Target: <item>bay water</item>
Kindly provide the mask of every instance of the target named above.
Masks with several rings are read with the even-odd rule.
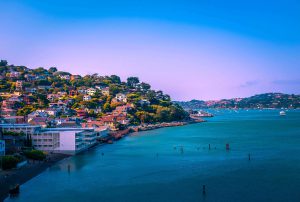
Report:
[[[35,201],[39,202],[58,201],[131,201],[168,201],[172,202],[181,201],[235,201],[239,202],[262,201],[300,201],[300,110],[290,110],[286,112],[287,116],[279,116],[279,110],[213,110],[215,117],[207,118],[207,122],[177,127],[165,128],[149,131],[134,133],[111,145],[99,146],[83,153],[63,160],[21,186],[21,194],[15,198],[7,198],[6,201]],[[226,150],[226,144],[230,145],[230,150]],[[205,185],[205,194],[203,194],[203,185]],[[67,171],[70,164],[70,172]]]

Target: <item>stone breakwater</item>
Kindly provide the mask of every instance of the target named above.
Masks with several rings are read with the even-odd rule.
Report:
[[[196,119],[194,119],[186,121],[168,122],[159,123],[155,124],[143,124],[136,126],[131,126],[128,128],[124,130],[115,131],[111,131],[109,135],[110,135],[110,138],[108,138],[107,142],[111,140],[118,140],[130,133],[144,131],[157,129],[165,127],[171,127],[182,126],[195,123],[204,122],[205,120],[198,118]]]
[[[203,122],[206,120],[200,119],[194,119],[192,120],[187,121],[173,122],[165,123],[149,124],[143,124],[135,127],[131,127],[132,131],[136,132],[140,131],[144,131],[156,129],[166,127],[185,126],[184,125],[196,123]]]

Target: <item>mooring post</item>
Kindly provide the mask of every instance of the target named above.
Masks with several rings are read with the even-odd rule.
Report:
[[[210,143],[209,145],[209,151],[211,148]]]
[[[251,157],[250,156],[250,152],[248,155],[248,159],[250,162]]]
[[[226,145],[226,149],[227,151],[230,150],[230,146],[228,142]]]
[[[203,192],[202,192],[204,196],[206,193],[206,187],[207,186],[203,185]]]

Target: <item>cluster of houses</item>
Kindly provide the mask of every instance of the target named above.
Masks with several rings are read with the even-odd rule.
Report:
[[[83,101],[90,101],[98,90],[99,86],[98,89],[94,88],[82,88],[78,90],[72,90],[68,92],[59,92],[46,95],[49,102],[47,109],[38,109],[25,116],[18,116],[16,106],[19,103],[23,103],[27,105],[31,105],[32,101],[30,97],[31,93],[21,93],[16,91],[13,93],[0,93],[0,95],[3,99],[0,112],[0,123],[22,124],[39,125],[43,127],[81,127],[86,124],[83,120],[91,121],[88,112],[92,111],[95,113],[100,113],[101,109],[100,107],[92,109],[90,108],[80,108],[75,110],[75,111],[70,108],[74,102],[73,96],[80,94],[83,94]],[[113,103],[121,103],[124,105],[118,106],[112,113],[108,113],[97,121],[98,122],[97,126],[108,126],[110,130],[116,130],[116,123],[127,124],[130,122],[127,118],[127,110],[131,109],[132,105],[128,103],[126,95],[122,93],[118,93],[111,101]],[[109,88],[103,87],[101,93],[109,93]],[[23,87],[16,85],[16,89],[20,89]]]
[[[98,118],[93,118],[88,115],[92,112],[96,114],[102,113],[101,104],[101,99],[95,98],[99,95],[110,96],[110,90],[108,86],[77,87],[69,86],[65,89],[58,92],[51,90],[53,86],[45,84],[29,85],[27,84],[42,80],[46,80],[50,75],[46,72],[40,75],[32,73],[29,70],[25,75],[15,71],[7,72],[4,77],[9,79],[14,85],[14,90],[11,89],[4,92],[0,92],[1,103],[0,114],[0,132],[2,132],[0,138],[0,155],[6,151],[13,152],[20,150],[23,146],[24,140],[30,138],[33,146],[37,149],[49,152],[72,153],[76,153],[90,147],[95,144],[97,139],[105,138],[110,131],[114,132],[118,130],[120,125],[129,125],[130,120],[127,112],[135,106],[128,102],[126,93],[117,93],[111,100],[111,104],[115,104],[116,108],[112,112],[106,113],[102,116]],[[33,96],[42,91],[47,101],[46,107],[25,113],[20,113],[24,106],[29,107],[43,102],[38,98]],[[79,97],[83,103],[87,103],[95,101],[98,103],[92,107],[80,106],[74,110],[73,104],[77,101]],[[55,75],[62,80],[66,80],[73,81],[82,77],[78,75],[62,74]],[[5,134],[7,131],[26,134],[22,136],[16,135],[15,136]],[[140,105],[150,105],[148,100],[139,100]],[[26,114],[24,117],[19,114]]]

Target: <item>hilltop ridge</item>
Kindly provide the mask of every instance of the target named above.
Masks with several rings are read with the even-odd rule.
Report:
[[[289,94],[279,93],[265,93],[263,94],[259,94],[252,96],[244,98],[238,98],[226,99],[206,101],[201,100],[181,101],[175,101],[174,103],[178,104],[184,108],[187,109],[211,108],[288,108],[293,109],[300,108],[300,95]]]

